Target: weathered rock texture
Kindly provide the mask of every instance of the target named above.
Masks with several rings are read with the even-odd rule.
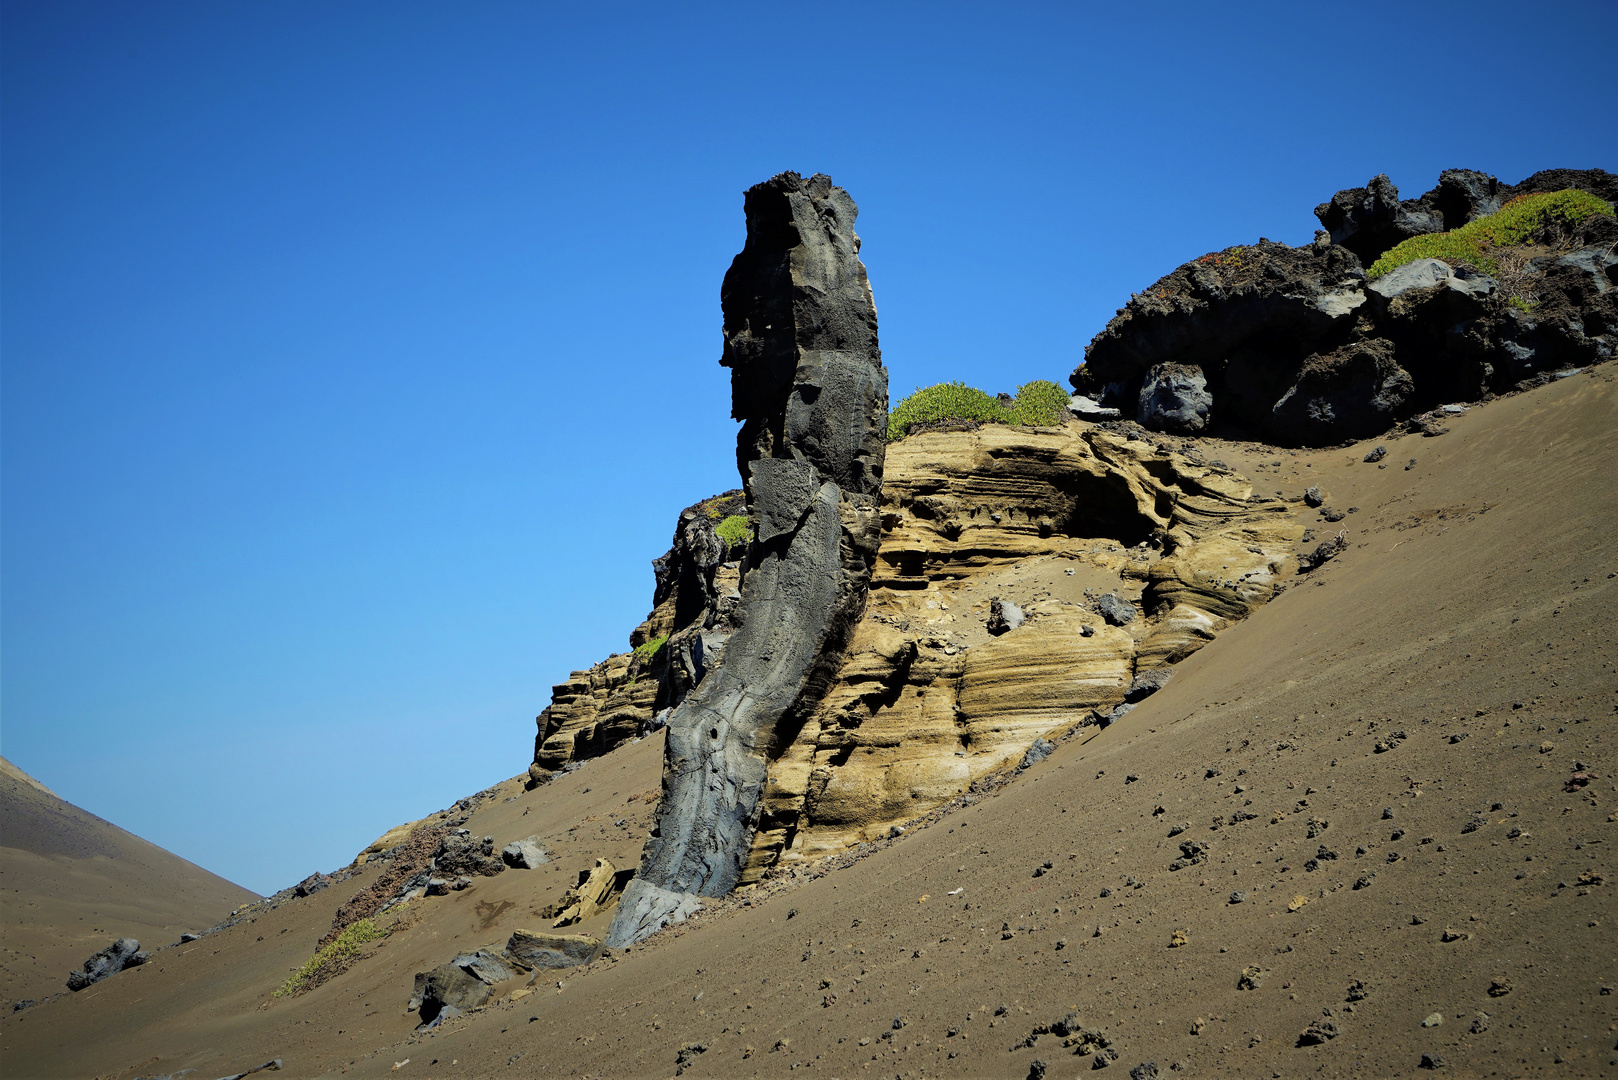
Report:
[[[70,973],[66,982],[69,989],[76,992],[101,980],[128,968],[144,964],[149,958],[149,953],[141,951],[139,940],[127,937],[118,939],[106,947],[96,952],[84,962],[81,969]]]
[[[917,434],[889,447],[880,507],[882,532],[869,603],[828,693],[789,740],[771,749],[758,826],[739,883],[750,883],[772,866],[875,839],[958,795],[981,777],[1016,765],[1041,737],[1111,720],[1165,681],[1170,667],[1267,600],[1293,571],[1301,529],[1285,503],[1256,497],[1248,480],[1222,467],[1201,463],[1163,443],[1074,421],[1061,428],[1027,429],[988,424],[978,431]],[[664,901],[687,914],[698,906],[690,893],[660,889]]]
[[[730,637],[721,660],[676,707],[669,719],[663,785],[656,828],[609,931],[608,944],[621,945],[642,939],[687,907],[689,897],[725,895],[738,883],[749,854],[770,757],[793,741],[834,677],[853,629],[860,618],[879,537],[876,499],[881,490],[887,398],[873,302],[854,229],[856,206],[828,177],[782,173],[746,193],[747,240],[721,285],[725,346],[721,362],[732,371],[732,416],[742,422],[736,451],[753,526]]]
[[[738,488],[687,507],[679,516],[669,552],[653,561],[655,585],[652,613],[629,637],[634,651],[611,657],[586,670],[573,672],[568,681],[553,688],[552,702],[536,719],[538,730],[530,776],[535,783],[573,762],[595,757],[653,728],[657,717],[681,702],[693,686],[714,667],[733,627],[731,617],[739,600],[740,561],[746,550],[745,542],[733,546],[716,534],[716,527],[728,517],[747,513],[744,493]]]
[[[1372,435],[1445,403],[1474,400],[1520,386],[1553,369],[1610,360],[1618,346],[1618,222],[1596,216],[1572,231],[1545,236],[1501,254],[1501,281],[1430,259],[1367,285],[1365,267],[1391,247],[1412,236],[1457,228],[1520,195],[1578,187],[1612,201],[1618,194],[1618,177],[1600,170],[1549,170],[1511,187],[1477,171],[1451,170],[1422,199],[1401,201],[1385,175],[1339,194],[1315,210],[1326,228],[1313,243],[1296,248],[1262,239],[1255,245],[1211,253],[1183,265],[1131,299],[1086,348],[1085,361],[1070,378],[1079,393],[1159,431],[1247,436],[1290,445],[1321,445]]]
[[[1255,497],[1250,483],[1225,469],[1196,462],[1161,445],[1074,422],[1061,429],[1018,429],[989,424],[975,433],[922,433],[890,446],[882,504],[884,532],[869,604],[835,684],[771,767],[760,827],[743,881],[751,881],[777,861],[812,857],[876,838],[964,792],[975,780],[1016,764],[1037,739],[1085,725],[1167,678],[1156,671],[1182,659],[1268,599],[1297,566],[1293,552],[1302,531],[1284,503]],[[994,636],[985,618],[995,601],[1014,595],[1028,619],[1016,628]],[[1098,609],[1115,592],[1129,593],[1146,613],[1122,627],[1110,626]]]

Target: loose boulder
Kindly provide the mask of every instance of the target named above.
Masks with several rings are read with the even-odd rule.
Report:
[[[95,953],[84,962],[81,970],[70,973],[66,984],[70,990],[75,992],[125,969],[144,964],[149,958],[149,953],[140,950],[140,944],[137,939],[125,937],[119,939]]]
[[[463,1012],[482,1007],[492,995],[492,986],[455,964],[449,963],[416,975],[413,993],[406,1011],[419,1011],[422,1027],[431,1024],[443,1009],[451,1007]]]
[[[473,875],[492,876],[506,870],[506,865],[500,856],[495,855],[493,836],[473,837],[464,829],[458,829],[440,839],[431,864],[439,876]]]
[[[559,928],[581,922],[609,908],[614,904],[636,872],[633,868],[618,871],[609,860],[598,858],[590,870],[580,872],[578,882],[563,898],[563,910],[552,926]]]
[[[547,852],[538,844],[536,836],[514,841],[502,848],[501,857],[505,865],[517,869],[535,869],[550,861]]]
[[[601,938],[587,935],[554,934],[519,929],[513,933],[506,946],[505,953],[508,958],[530,969],[543,970],[569,967],[587,963],[594,959],[601,947]]]
[[[1115,593],[1102,595],[1097,602],[1097,610],[1108,623],[1114,626],[1122,627],[1134,621],[1138,613],[1136,607]]]

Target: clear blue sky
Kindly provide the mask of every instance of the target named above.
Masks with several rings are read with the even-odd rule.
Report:
[[[665,550],[679,508],[736,482],[726,374],[720,367],[718,283],[743,238],[742,189],[783,169],[827,172],[855,197],[894,391],[959,378],[992,391],[1067,375],[1115,307],[1180,261],[1261,235],[1300,244],[1313,236],[1312,206],[1385,170],[1407,196],[1421,194],[1445,167],[1479,167],[1513,183],[1539,167],[1618,167],[1610,74],[1618,5],[1601,2],[1334,7],[1308,4],[983,4],[99,3],[4,2],[0,344],[3,348],[3,753],[67,799],[264,893],[341,864],[384,829],[524,770],[551,683],[617,650],[650,605],[650,560]]]

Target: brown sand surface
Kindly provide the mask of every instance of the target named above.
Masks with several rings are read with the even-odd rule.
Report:
[[[532,833],[559,852],[558,869],[506,873],[419,906],[419,923],[383,942],[351,970],[300,998],[270,998],[365,876],[280,908],[78,994],[0,1021],[6,1076],[147,1077],[193,1067],[209,1078],[281,1056],[286,1076],[673,1076],[683,1047],[687,1076],[1026,1077],[1037,1059],[1057,1078],[1090,1075],[1096,1048],[1117,1052],[1109,1077],[1153,1061],[1160,1076],[1422,1075],[1422,1053],[1442,1056],[1441,1076],[1613,1076],[1618,1034],[1617,848],[1618,598],[1618,372],[1598,369],[1467,411],[1439,438],[1407,436],[1317,452],[1200,441],[1202,452],[1293,496],[1318,483],[1331,507],[1358,509],[1330,527],[1299,502],[1298,516],[1323,538],[1345,528],[1349,549],[1183,663],[1168,686],[1110,728],[1069,742],[1009,786],[834,871],[810,863],[627,952],[584,968],[506,984],[493,1006],[419,1036],[403,1011],[414,972],[527,925],[596,854],[631,863],[650,820],[627,795],[656,786],[660,740],[646,739],[528,794],[509,781],[467,824],[501,842]],[[1072,1013],[1089,1052],[1043,1029]],[[1334,1024],[1336,1036],[1308,1046],[1298,1038],[1316,1020]],[[1183,841],[1204,847],[1201,862],[1172,871]],[[1382,469],[1361,459],[1379,441],[1389,449]],[[1578,766],[1597,779],[1566,791]]]
[[[255,894],[64,801],[6,759],[0,759],[0,1003],[8,1010],[13,1001],[65,992],[65,977],[94,952],[120,937],[136,937],[147,950],[175,942],[182,932],[200,930],[223,921],[235,907],[258,898]]]

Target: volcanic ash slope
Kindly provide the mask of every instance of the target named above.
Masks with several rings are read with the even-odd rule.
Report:
[[[1612,372],[1598,368],[1454,416],[1448,433],[1303,452],[1194,439],[1182,443],[1290,500],[1318,486],[1326,507],[1287,501],[1297,527],[1345,537],[1347,549],[1182,661],[1168,685],[1106,728],[1090,725],[1010,783],[899,837],[781,865],[683,925],[587,967],[503,984],[490,1007],[423,1034],[404,1010],[414,973],[539,921],[595,857],[630,865],[649,827],[662,739],[646,738],[529,791],[511,780],[482,799],[464,826],[501,844],[532,834],[552,852],[554,869],[506,872],[418,905],[409,928],[365,949],[353,968],[300,997],[269,996],[329,928],[335,907],[380,872],[375,865],[335,888],[282,904],[84,992],[0,1021],[8,1075],[143,1075],[194,1067],[217,1076],[279,1056],[300,1075],[395,1076],[394,1066],[428,1075],[562,1074],[636,1076],[773,1074],[811,1063],[827,1075],[1028,1076],[1036,1059],[1060,1076],[1090,1072],[1098,1054],[1125,1074],[1145,1061],[1186,1075],[1413,1074],[1426,1054],[1457,1075],[1601,1075],[1608,1067],[1617,1012],[1613,890],[1615,619],[1618,389]],[[1029,605],[1089,570],[1078,561],[1030,586]],[[928,619],[970,610],[977,600],[932,609],[911,589]],[[570,930],[599,933],[608,914]]]

